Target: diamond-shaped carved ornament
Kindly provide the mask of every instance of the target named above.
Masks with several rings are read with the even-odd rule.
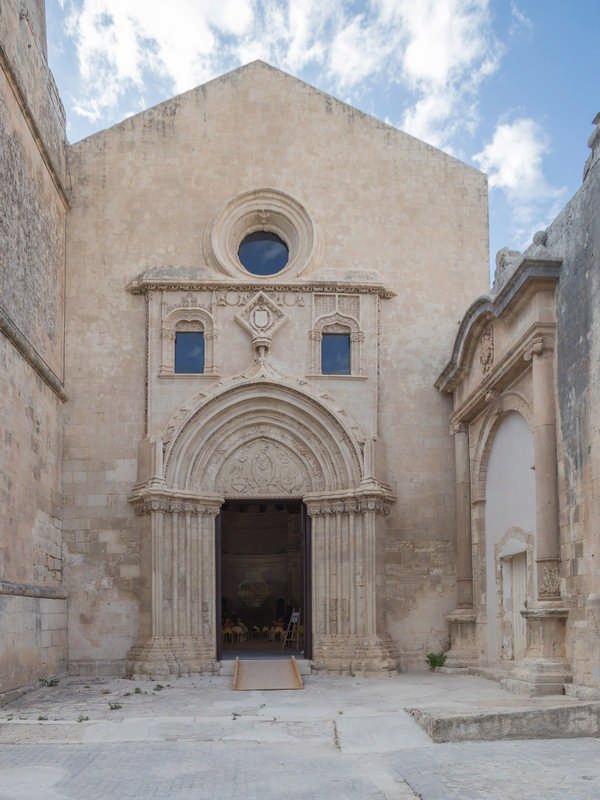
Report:
[[[274,332],[289,319],[288,315],[267,295],[261,291],[256,294],[236,317],[237,321],[251,334],[253,345],[269,346]]]

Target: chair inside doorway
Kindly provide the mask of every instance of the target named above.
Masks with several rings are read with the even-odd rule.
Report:
[[[304,606],[304,561],[305,555],[302,501],[274,500],[248,501],[230,500],[223,505],[221,516],[221,634],[223,655],[257,653],[262,654],[301,653],[304,646],[303,610]]]

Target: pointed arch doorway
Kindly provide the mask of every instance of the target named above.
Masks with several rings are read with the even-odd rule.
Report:
[[[216,645],[217,661],[238,655],[246,657],[288,655],[312,659],[311,520],[301,499],[259,499],[225,500],[215,523],[216,628]],[[297,635],[293,641],[285,642],[283,634],[294,612],[299,613]]]

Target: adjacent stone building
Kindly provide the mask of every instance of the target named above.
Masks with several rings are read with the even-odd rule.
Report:
[[[65,143],[63,109],[46,63],[43,0],[7,1],[0,15],[2,77],[0,163],[3,198],[1,268],[2,416],[0,580],[0,696],[50,674],[172,674],[219,670],[223,647],[233,647],[229,619],[241,616],[261,647],[272,619],[300,610],[303,654],[316,669],[346,671],[422,670],[425,653],[449,648],[451,666],[489,671],[518,691],[560,692],[572,681],[581,693],[600,688],[597,555],[598,393],[598,167],[592,155],[581,191],[525,255],[504,252],[492,295],[488,297],[487,184],[483,173],[259,61],[248,65],[73,145]]]

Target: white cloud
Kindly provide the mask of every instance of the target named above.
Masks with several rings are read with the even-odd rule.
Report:
[[[521,247],[530,242],[532,233],[539,228],[545,227],[557,213],[567,194],[567,187],[556,188],[549,184],[543,171],[543,158],[549,151],[549,140],[541,128],[532,118],[522,118],[498,124],[492,139],[481,152],[474,156],[474,161],[489,174],[489,188],[502,191],[506,196],[513,218],[513,231]]]
[[[435,144],[448,147],[454,134],[477,123],[477,93],[482,80],[496,68],[502,49],[492,34],[488,0],[365,0],[360,8],[343,0],[170,0],[70,0],[69,29],[77,48],[83,87],[77,111],[94,120],[108,111],[115,113],[120,101],[133,90],[141,94],[146,81],[160,79],[179,93],[242,63],[260,57],[301,77],[304,69],[320,75],[319,85],[334,93],[341,93],[355,101],[376,78],[396,86],[403,99],[400,124],[408,131]]]

